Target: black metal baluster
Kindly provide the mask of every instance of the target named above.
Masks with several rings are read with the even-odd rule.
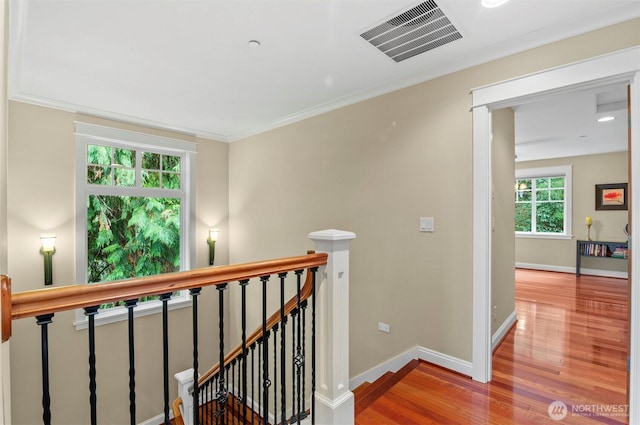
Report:
[[[50,397],[49,383],[48,338],[48,326],[52,321],[54,314],[50,313],[51,314],[36,316],[37,325],[41,326],[41,354],[42,376],[42,395],[43,417],[43,424],[47,425],[51,425],[51,413],[50,406],[51,402]]]
[[[274,377],[273,387],[274,389],[273,393],[274,407],[274,424],[277,424],[277,411],[278,413],[277,404],[277,398],[276,393],[278,386],[277,387],[278,382],[277,379],[278,375],[277,370],[277,338],[279,327],[278,323],[276,323],[273,328],[273,343],[274,365],[273,375]]]
[[[218,423],[218,419],[217,412],[217,406],[214,406],[215,395],[214,391],[217,391],[219,376],[219,371],[217,376],[216,374],[212,384],[209,389],[209,401],[208,405],[210,406],[209,418],[209,423],[212,424],[214,419],[216,424]]]
[[[287,318],[285,314],[285,279],[288,273],[284,272],[277,275],[280,279],[280,318],[282,330],[280,336],[280,352],[281,394],[281,424],[286,425],[286,347],[286,324]],[[277,409],[274,413],[277,417]]]
[[[243,359],[242,366],[242,384],[240,401],[242,402],[242,414],[243,424],[246,424],[247,418],[247,363],[248,355],[247,357],[246,334],[246,288],[250,280],[246,279],[239,281],[241,288],[241,308],[242,346]]]
[[[194,382],[193,387],[193,425],[199,425],[199,397],[198,370],[199,366],[198,337],[198,297],[201,292],[201,288],[193,288],[189,290],[192,297],[192,310],[193,352],[193,378]],[[184,413],[188,415],[190,413],[186,412]]]
[[[166,293],[159,296],[162,303],[162,320],[163,330],[162,334],[163,338],[163,369],[164,403],[164,425],[170,425],[169,410],[169,351],[168,328],[168,302],[171,297],[172,293]]]
[[[255,358],[254,354],[256,345],[255,343],[251,345],[251,396],[252,404],[251,408],[252,412],[251,417],[251,424],[253,425],[254,423],[255,414],[253,414],[253,410],[255,405],[254,392],[255,381],[254,377],[255,365]]]
[[[209,408],[209,418],[210,416],[209,423],[212,424],[215,422],[216,425],[218,423],[217,408],[217,402],[215,398],[215,393],[217,392],[218,384],[219,373],[215,374],[213,379],[211,382],[211,386],[209,389],[209,400],[208,404]]]
[[[260,379],[263,362],[262,361],[262,356],[263,352],[262,349],[263,343],[263,339],[264,338],[260,337],[257,342],[258,342],[258,362],[257,366],[258,372],[258,379]],[[262,387],[261,385],[258,391],[258,407],[259,419],[259,423],[262,423],[263,419],[261,416],[263,412],[262,411],[262,396],[263,394]]]
[[[95,316],[98,312],[99,306],[93,306],[84,308],[85,314],[88,318],[89,355],[89,378],[90,400],[90,405],[91,425],[97,425],[97,417],[96,372],[95,340]]]
[[[263,393],[263,404],[261,405],[263,409],[263,420],[268,424],[268,392],[271,385],[269,378],[268,356],[267,313],[267,281],[269,280],[269,276],[262,276],[260,279],[262,283],[262,316],[263,356],[263,377],[262,381]]]
[[[225,368],[225,381],[227,386],[227,390],[225,394],[227,398],[227,400],[225,404],[225,415],[226,420],[222,423],[227,424],[228,424],[229,414],[229,410],[228,408],[229,404],[228,400],[230,391],[232,391],[234,387],[228,387],[231,382],[229,378],[230,366],[230,364],[227,364]]]
[[[218,291],[219,307],[219,374],[218,391],[216,395],[218,406],[217,418],[221,419],[223,424],[226,424],[226,406],[228,398],[225,377],[224,359],[225,355],[224,348],[224,291],[227,287],[227,283],[215,285]]]
[[[208,413],[207,396],[208,386],[210,381],[207,380],[198,386],[198,401],[201,402],[197,408],[193,408],[198,411],[197,416],[198,414],[199,422],[195,425],[200,425],[201,422],[204,425],[208,424]],[[201,403],[202,409],[199,408]]]
[[[205,425],[208,424],[208,390],[210,382],[211,381],[207,380],[199,387],[199,401],[201,401],[202,409],[198,408],[198,415],[201,423]]]
[[[206,404],[208,380],[198,385],[198,405],[196,408],[194,405],[194,410],[198,411],[199,424],[204,424],[206,421],[206,414],[207,408]],[[192,413],[192,418],[194,414]]]
[[[213,424],[213,423],[218,424],[219,420],[219,416],[217,414],[217,394],[219,383],[219,371],[215,378],[215,379],[210,388],[210,423]]]
[[[231,363],[231,401],[232,399],[231,406],[232,409],[231,414],[232,422],[234,422],[237,415],[236,408],[237,400],[236,375],[236,367],[237,359],[233,359]]]
[[[200,385],[198,390],[199,394],[199,401],[201,401],[202,409],[198,408],[198,416],[201,423],[206,425],[208,414],[207,395],[209,380],[207,380]]]
[[[296,345],[296,355],[295,359],[297,383],[296,381],[295,391],[297,395],[297,402],[296,406],[298,415],[297,416],[298,423],[302,417],[301,390],[301,369],[304,362],[304,356],[302,351],[301,336],[301,318],[302,314],[301,307],[301,276],[304,270],[297,270],[295,271],[297,283],[297,292],[296,296],[297,300],[298,320],[296,338],[297,336]]]
[[[216,376],[213,384],[210,389],[210,396],[211,416],[210,423],[213,424],[215,423],[217,425],[219,422],[219,417],[217,407],[218,409],[217,402],[217,395],[219,384],[219,377],[220,371]]]
[[[135,359],[134,316],[134,307],[137,305],[138,299],[133,299],[125,301],[125,305],[128,311],[128,315],[129,359],[129,390],[130,412],[130,425],[136,425],[136,406],[135,383]]]
[[[301,375],[302,379],[301,420],[307,417],[306,408],[306,361],[303,361]],[[306,316],[307,300],[302,301],[302,358],[306,360]]]
[[[235,398],[234,393],[234,386],[232,378],[233,378],[233,372],[235,369],[235,358],[234,361],[228,364],[227,385],[231,385],[228,388],[227,395],[228,399],[230,396],[231,400],[227,402],[227,406],[231,405],[231,412],[233,412],[234,404],[235,404],[234,399]],[[233,423],[233,417],[229,418],[226,423]],[[229,374],[231,374],[231,378],[229,378]],[[228,414],[229,416],[229,411]]]
[[[312,344],[312,368],[311,375],[312,373],[311,404],[311,421],[312,425],[315,425],[315,400],[316,378],[316,331],[315,327],[316,323],[316,273],[319,268],[315,267],[309,270],[312,274]]]
[[[290,419],[290,423],[297,422],[296,401],[296,388],[295,384],[296,370],[296,349],[295,345],[296,325],[296,318],[298,314],[297,308],[294,308],[291,313],[291,319],[292,330],[291,334],[292,340],[291,371],[292,405],[292,415]]]

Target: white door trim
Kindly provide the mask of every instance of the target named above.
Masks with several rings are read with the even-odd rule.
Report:
[[[491,323],[489,314],[491,307],[491,220],[492,214],[491,189],[492,185],[491,172],[491,145],[490,141],[491,127],[491,113],[485,105],[473,108],[473,237],[473,314],[472,379],[482,382],[491,381]]]
[[[473,228],[473,343],[472,378],[483,383],[491,380],[491,334],[489,325],[491,312],[491,149],[491,110],[521,104],[534,98],[538,99],[560,93],[613,82],[628,82],[631,87],[631,106],[633,113],[629,122],[632,130],[631,145],[631,171],[634,176],[640,175],[640,138],[638,133],[640,129],[640,47],[635,47],[556,68],[478,88],[473,90],[473,185],[474,191]],[[629,424],[640,424],[640,250],[632,248],[631,257],[634,266],[630,278],[631,292],[630,355]],[[631,187],[632,221],[637,229],[640,224],[640,185],[636,184]]]

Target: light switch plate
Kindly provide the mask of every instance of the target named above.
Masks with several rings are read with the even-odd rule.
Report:
[[[419,228],[421,232],[433,232],[434,230],[434,218],[432,217],[421,217],[419,223],[420,221],[420,225]]]

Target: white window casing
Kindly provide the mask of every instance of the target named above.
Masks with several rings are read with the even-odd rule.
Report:
[[[564,194],[564,232],[556,234],[550,233],[524,232],[515,231],[516,237],[523,238],[567,239],[572,239],[572,165],[549,167],[516,169],[515,174],[515,179],[530,179],[556,177],[564,177],[565,181]]]
[[[87,181],[87,146],[91,144],[140,150],[142,149],[161,154],[177,156],[181,157],[181,184],[179,190],[174,190],[171,197],[179,197],[181,204],[180,227],[180,271],[189,270],[195,263],[195,250],[193,246],[195,231],[195,165],[196,143],[80,122],[76,122],[75,138],[76,142],[76,199],[76,282],[82,284],[87,282],[87,197],[91,194],[99,194],[123,196],[166,197],[167,191],[162,189],[136,187],[92,186],[90,190]],[[95,318],[95,324],[100,325],[124,320],[128,317],[126,307],[101,310]],[[135,316],[154,314],[161,311],[162,303],[158,300],[141,303],[133,309]],[[190,298],[186,290],[175,296],[169,301],[169,310],[190,305]],[[83,329],[87,327],[87,319],[83,310],[76,310],[75,329]]]

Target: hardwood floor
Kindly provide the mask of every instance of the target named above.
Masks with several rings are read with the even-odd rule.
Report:
[[[520,270],[516,271],[516,307],[518,322],[493,354],[493,380],[487,384],[480,384],[465,376],[422,362],[388,391],[356,416],[356,425],[397,424],[620,424],[627,423],[627,404],[628,293],[627,280],[582,275],[577,279],[573,274]],[[550,403],[561,406],[560,401],[567,407],[564,419],[554,420],[550,414]],[[563,412],[552,407],[552,414]]]

